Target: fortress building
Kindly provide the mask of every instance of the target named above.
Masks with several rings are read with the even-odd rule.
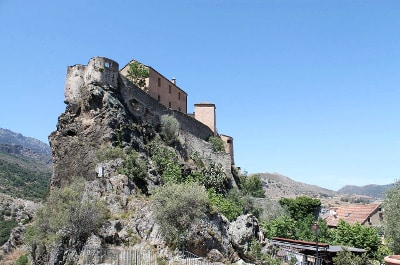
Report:
[[[194,105],[194,114],[187,114],[187,100],[188,94],[176,85],[176,78],[168,79],[151,67],[144,65],[149,70],[149,77],[145,79],[146,86],[141,89],[152,98],[165,107],[169,109],[180,113],[189,118],[193,118],[205,125],[213,132],[215,136],[219,136],[224,142],[226,153],[230,154],[233,165],[234,161],[233,137],[218,134],[216,120],[216,106],[212,103],[199,103]],[[81,97],[81,88],[89,84],[93,84],[104,85],[114,89],[118,87],[118,78],[119,74],[127,78],[128,72],[129,64],[138,61],[132,60],[119,71],[119,63],[104,57],[95,57],[90,59],[87,65],[82,65],[78,64],[67,68],[67,73],[65,89],[65,103],[75,103],[79,101]]]
[[[143,90],[147,92],[150,96],[157,100],[163,105],[171,109],[177,110],[187,115],[187,93],[181,89],[176,85],[176,81],[175,77],[170,80],[165,77],[154,69],[152,67],[144,65],[148,70],[149,76],[146,80],[146,84]],[[130,64],[138,61],[132,60],[125,66],[120,70],[120,74],[128,78],[128,70]]]
[[[146,80],[146,84],[143,90],[147,92],[150,96],[166,107],[187,114],[187,93],[176,85],[176,81],[175,77],[170,80],[151,67],[144,65],[149,70],[149,76]],[[198,103],[194,105],[194,113],[189,115],[206,125],[213,131],[215,135],[218,135],[216,125],[216,106],[212,103]],[[232,163],[233,165],[234,163],[233,138],[226,135],[219,135],[224,142],[225,147],[225,151],[231,155]],[[120,70],[120,74],[126,77],[128,76],[129,65],[134,62],[139,62],[135,60],[132,60]]]

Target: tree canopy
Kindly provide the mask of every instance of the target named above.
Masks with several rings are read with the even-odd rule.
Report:
[[[318,216],[319,210],[321,206],[321,201],[317,199],[315,199],[305,196],[299,196],[294,199],[290,198],[282,198],[278,201],[282,207],[287,208],[288,211],[290,215],[293,219],[298,220],[304,218],[308,215],[313,215],[316,217]]]
[[[142,89],[144,88],[146,84],[146,80],[149,76],[149,71],[147,67],[139,62],[135,61],[129,64],[129,67],[127,71],[127,77],[135,84]]]
[[[383,205],[385,211],[384,218],[384,230],[385,238],[387,242],[390,249],[396,254],[400,254],[400,206],[399,208],[400,202],[400,181],[397,181],[393,187],[389,190],[388,190],[386,198]]]

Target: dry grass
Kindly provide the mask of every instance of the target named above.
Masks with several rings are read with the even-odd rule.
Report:
[[[23,255],[27,254],[28,252],[25,250],[19,249],[17,249],[12,252],[5,255],[4,256],[2,260],[0,260],[0,263],[3,265],[11,265],[15,263],[18,259],[20,257]]]

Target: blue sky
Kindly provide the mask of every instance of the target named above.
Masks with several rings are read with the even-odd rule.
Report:
[[[122,67],[133,58],[151,66],[168,78],[176,77],[178,85],[188,93],[188,111],[193,112],[193,103],[212,102],[217,105],[217,127],[219,132],[234,137],[236,164],[249,173],[276,172],[298,181],[336,190],[347,184],[359,185],[392,183],[400,177],[400,1],[268,0],[222,0],[140,1],[106,0],[32,1],[0,0],[0,51],[1,55],[0,72],[1,87],[0,108],[0,126],[46,142],[49,134],[56,129],[57,118],[65,110],[64,89],[67,66],[87,63],[92,56],[104,56],[117,61]]]

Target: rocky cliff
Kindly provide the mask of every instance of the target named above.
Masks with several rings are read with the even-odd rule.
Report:
[[[54,166],[53,186],[61,186],[70,179],[78,176],[90,180],[94,180],[96,176],[96,151],[103,145],[119,146],[123,148],[130,147],[141,153],[146,153],[146,144],[153,139],[160,128],[160,117],[165,114],[174,116],[180,123],[183,145],[183,151],[192,150],[198,150],[201,155],[210,159],[215,159],[221,163],[225,169],[227,174],[230,174],[231,162],[229,155],[225,154],[217,154],[212,151],[211,145],[204,141],[214,134],[208,127],[187,115],[164,107],[146,93],[134,85],[126,78],[118,73],[118,64],[111,60],[100,57],[95,57],[90,60],[87,66],[77,65],[68,68],[65,95],[66,111],[58,118],[57,130],[49,136]],[[184,159],[188,152],[182,154]]]
[[[65,95],[66,110],[58,119],[57,130],[49,136],[53,160],[52,188],[63,187],[79,176],[86,180],[85,197],[97,198],[106,203],[111,217],[104,223],[101,230],[84,239],[82,245],[76,245],[69,239],[68,244],[61,244],[49,250],[34,249],[32,255],[37,264],[63,264],[67,261],[76,261],[81,258],[84,249],[116,248],[138,246],[155,250],[159,253],[169,253],[170,247],[159,233],[158,225],[154,220],[148,196],[142,194],[126,175],[120,173],[119,169],[125,164],[122,158],[99,162],[98,157],[99,150],[104,147],[119,147],[124,150],[134,150],[142,160],[146,161],[147,172],[146,183],[149,193],[161,183],[161,177],[149,156],[149,145],[160,133],[160,117],[165,114],[175,117],[179,122],[180,126],[178,138],[173,147],[183,174],[190,175],[190,171],[195,167],[194,154],[201,160],[220,164],[228,180],[227,189],[235,185],[231,170],[232,162],[229,154],[222,152],[214,152],[211,144],[206,141],[213,133],[209,128],[191,117],[176,111],[166,108],[133,84],[126,78],[118,73],[118,63],[100,56],[91,59],[87,65],[76,65],[68,68]],[[187,250],[200,256],[210,255],[217,260],[236,261],[247,249],[254,235],[256,218],[250,214],[239,218],[232,224],[222,215],[210,212],[197,227],[192,227],[185,239]],[[43,255],[47,255],[48,263],[38,262]]]

